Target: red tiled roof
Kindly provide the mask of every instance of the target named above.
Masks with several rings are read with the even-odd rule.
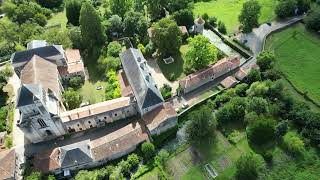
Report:
[[[81,58],[80,51],[77,49],[66,49],[65,51],[66,59],[67,63],[75,63],[81,60]]]
[[[16,159],[15,151],[13,150],[5,150],[0,152],[0,179],[9,179],[14,178],[15,166],[15,157]]]
[[[238,82],[233,76],[228,76],[228,77],[221,81],[220,83],[223,87],[228,88],[230,88],[236,85]]]
[[[236,72],[235,75],[236,78],[241,81],[242,80],[247,76],[247,73],[244,69],[240,68],[239,71]]]
[[[121,90],[121,94],[123,97],[127,97],[133,94],[132,89],[129,83],[125,73],[122,69],[118,74],[118,78]]]
[[[142,118],[146,124],[149,130],[151,131],[156,128],[162,123],[168,119],[174,117],[178,116],[177,115],[176,111],[174,110],[172,105],[169,103],[164,103],[164,104],[149,112],[145,114]]]
[[[32,161],[33,165],[35,169],[40,171],[44,173],[51,171],[52,171],[61,167],[59,164],[57,156],[58,156],[58,148],[53,149],[49,150],[36,154],[34,157]]]
[[[223,58],[225,59],[220,60],[216,63],[208,68],[195,73],[189,75],[184,79],[179,82],[180,86],[180,87],[185,88],[185,89],[193,86],[197,86],[202,80],[209,78],[215,75],[218,75],[218,77],[228,72],[233,69],[237,68],[240,64],[240,58],[238,57],[234,57],[236,58],[229,59]]]
[[[148,140],[148,136],[146,132],[144,132],[138,122],[134,122],[113,132],[102,137],[95,139],[90,142],[90,146],[92,155],[95,161],[99,161],[99,160],[115,158],[116,155],[120,156],[121,154],[125,154],[125,153],[144,141]]]

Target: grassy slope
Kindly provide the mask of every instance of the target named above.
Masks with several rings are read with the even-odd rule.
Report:
[[[320,64],[320,37],[313,34],[305,30],[304,26],[300,24],[293,26],[293,27],[272,35],[268,38],[266,46],[266,50],[271,50],[275,52],[277,58],[277,62],[276,64],[279,69],[285,73],[295,86],[303,92],[307,92],[309,97],[313,99],[318,102],[320,102]],[[296,38],[292,37],[293,32],[297,32]]]
[[[53,14],[51,18],[48,20],[47,25],[48,26],[53,26],[59,24],[61,24],[61,28],[64,29],[66,28],[67,22],[68,21],[66,15],[66,11],[64,8],[64,11]]]
[[[243,3],[247,0],[212,0],[208,2],[201,2],[195,3],[194,7],[194,11],[193,11],[195,16],[201,15],[207,12],[209,16],[214,16],[226,24],[227,29],[228,33],[232,33],[236,31],[237,31],[239,25],[238,18],[239,15],[241,11]],[[258,0],[262,6],[260,19],[259,22],[262,23],[270,21],[274,19],[275,17],[274,9],[276,4],[274,0]]]

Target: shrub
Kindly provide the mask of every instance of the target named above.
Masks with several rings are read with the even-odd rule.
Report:
[[[283,141],[288,151],[294,154],[299,154],[303,152],[304,150],[304,143],[299,137],[296,133],[292,132],[288,132],[283,138]]]
[[[273,153],[271,151],[267,151],[262,154],[262,155],[264,159],[267,163],[271,163],[273,159]]]
[[[81,88],[81,87],[84,83],[84,79],[82,77],[78,76],[75,76],[70,78],[68,83],[69,87],[74,88],[72,89],[77,89]]]
[[[115,41],[111,42],[110,42],[107,47],[107,55],[110,56],[114,57],[118,57],[120,52],[121,52],[122,47],[120,43],[119,45],[119,42]]]
[[[275,122],[273,119],[261,117],[255,121],[249,124],[248,128],[247,129],[247,134],[249,141],[255,144],[260,145],[267,143],[274,140],[275,138]]]
[[[161,150],[157,155],[155,158],[155,163],[159,166],[163,166],[169,157],[169,153],[165,150]]]
[[[172,89],[168,84],[164,84],[164,86],[160,88],[161,95],[162,95],[165,100],[166,100],[172,97],[172,91],[171,93]]]
[[[262,158],[258,155],[256,154],[250,153],[241,156],[236,163],[236,178],[242,180],[253,180],[258,179],[259,173],[264,167],[264,163]]]
[[[144,142],[141,147],[141,150],[146,161],[147,161],[151,160],[155,153],[155,147],[152,143],[148,142]]]
[[[225,24],[223,22],[219,21],[218,24],[218,31],[223,34],[226,34],[227,32],[227,30]]]
[[[135,167],[139,164],[140,160],[139,156],[137,154],[133,153],[129,155],[127,159],[127,162],[130,164],[131,168]]]

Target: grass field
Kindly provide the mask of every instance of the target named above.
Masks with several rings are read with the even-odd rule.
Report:
[[[270,36],[267,40],[266,45],[266,49],[270,50],[275,52],[277,59],[276,63],[276,67],[280,69],[296,87],[301,91],[307,93],[308,96],[320,104],[320,64],[320,37],[307,31],[302,24],[297,24],[297,25]],[[296,34],[295,38],[292,34]]]
[[[239,26],[238,17],[241,11],[243,3],[247,0],[212,0],[208,2],[199,2],[195,3],[193,12],[195,16],[198,16],[203,14],[207,12],[209,16],[213,16],[217,17],[217,19],[225,23],[227,29],[228,35],[237,31]],[[262,7],[261,11],[261,15],[259,21],[261,23],[272,21],[275,17],[274,9],[276,5],[276,0],[257,0],[261,3],[260,4]]]
[[[47,23],[47,27],[54,26],[60,24],[62,29],[65,29],[67,24],[67,20],[68,22],[66,15],[66,11],[64,8],[64,11],[53,14],[51,18],[49,19]]]

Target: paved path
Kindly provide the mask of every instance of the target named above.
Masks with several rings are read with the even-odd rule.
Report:
[[[248,68],[255,64],[256,62],[256,57],[263,49],[266,37],[271,33],[275,31],[279,30],[292,25],[302,20],[304,16],[296,16],[285,21],[277,22],[272,22],[271,25],[266,24],[262,24],[259,28],[255,28],[251,33],[247,34],[240,34],[239,39],[242,43],[243,42],[247,41],[246,45],[251,49],[254,54],[254,58],[253,58],[245,64],[244,63],[244,68]]]

